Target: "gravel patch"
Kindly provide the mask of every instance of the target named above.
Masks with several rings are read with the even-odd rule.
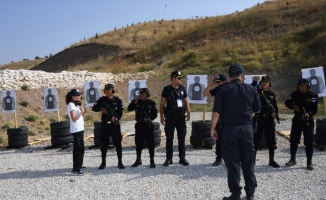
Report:
[[[226,169],[224,164],[218,167],[210,166],[216,157],[213,149],[192,148],[189,141],[192,122],[188,122],[187,147],[187,156],[190,166],[186,167],[178,164],[178,158],[177,145],[175,148],[173,164],[168,167],[161,166],[165,159],[165,140],[163,136],[161,145],[156,148],[155,162],[158,166],[154,169],[149,169],[149,155],[146,148],[143,152],[143,165],[136,168],[131,167],[136,158],[133,135],[123,139],[123,161],[126,168],[122,170],[118,169],[115,149],[108,150],[107,161],[107,167],[103,170],[98,170],[101,161],[99,149],[86,149],[84,163],[87,167],[85,176],[75,176],[71,174],[72,158],[72,147],[64,149],[58,148],[45,150],[44,147],[49,146],[49,142],[18,149],[0,149],[0,189],[0,199],[127,199],[221,199],[230,194],[227,185],[227,176]],[[289,143],[286,138],[278,136],[278,148],[275,154],[275,160],[282,166],[278,170],[268,166],[268,151],[264,149],[258,151],[255,169],[258,185],[255,195],[256,199],[326,199],[325,187],[326,183],[326,157],[325,152],[315,149],[313,160],[315,171],[306,171],[306,160],[304,146],[300,145],[297,154],[297,165],[293,167],[285,167],[285,163],[289,160]],[[281,115],[281,124],[277,124],[277,130],[290,130],[292,115]],[[124,122],[122,126],[122,132],[133,133],[134,122]],[[202,113],[192,113],[192,120],[202,120]],[[92,145],[92,140],[87,140],[86,146]],[[211,113],[206,113],[206,120],[210,119]],[[240,184],[244,186],[243,176]],[[246,198],[243,190],[242,199]],[[175,145],[178,143],[175,138]]]

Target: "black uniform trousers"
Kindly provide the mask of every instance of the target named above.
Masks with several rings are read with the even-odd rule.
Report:
[[[109,146],[110,136],[112,137],[113,143],[116,149],[117,153],[118,160],[121,161],[122,157],[122,144],[121,146],[122,137],[121,133],[120,124],[118,123],[110,123],[102,122],[101,125],[101,136],[100,134],[101,144],[102,162],[105,162],[106,160],[106,156],[107,150]]]
[[[177,132],[178,142],[179,158],[181,159],[185,158],[185,138],[187,131],[186,123],[185,120],[185,116],[178,116],[173,112],[169,112],[167,116],[166,115],[166,120],[164,130],[165,128],[166,142],[166,159],[172,159],[173,155],[173,147],[174,131],[176,128]]]
[[[265,134],[266,140],[266,143],[269,150],[270,151],[274,151],[276,148],[275,129],[275,127],[274,118],[270,116],[266,117],[264,117],[261,115],[260,114],[257,120],[257,130],[254,134],[254,144],[255,150],[257,150],[264,130]]]
[[[84,131],[79,131],[81,132],[72,133],[72,134],[74,138],[73,156],[73,171],[80,171],[81,168],[83,164],[84,152],[85,152],[84,143]]]
[[[240,179],[241,174],[240,165],[241,164],[245,182],[245,189],[247,196],[254,194],[257,183],[256,178],[254,172],[254,159],[253,136],[253,129],[252,124],[244,125],[240,125],[231,124],[227,125],[224,125],[223,132],[222,144],[223,158],[228,171],[228,184],[231,194],[241,194]]]
[[[219,128],[219,124],[218,124],[215,129],[216,129],[216,130],[218,134],[218,140],[217,138],[216,142],[215,150],[216,156],[217,161],[218,159],[222,159],[222,136],[223,138],[222,133],[222,129]]]
[[[135,128],[136,132],[135,133],[135,139],[137,156],[137,160],[140,160],[141,158],[141,153],[143,148],[144,140],[146,140],[147,148],[148,146],[151,161],[154,161],[154,152],[155,148],[154,137],[154,127],[152,123],[151,123],[139,122],[141,123],[136,123]]]
[[[313,155],[313,141],[314,125],[314,121],[313,117],[310,117],[307,121],[303,119],[302,114],[297,114],[293,117],[292,122],[291,131],[290,135],[291,151],[291,159],[294,159],[298,146],[299,143],[300,145],[300,140],[302,132],[303,132],[304,138],[304,144],[306,147],[306,151],[307,161],[310,163]]]

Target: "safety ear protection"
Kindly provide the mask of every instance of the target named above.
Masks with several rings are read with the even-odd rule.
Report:
[[[104,90],[104,91],[107,90],[111,89],[113,94],[115,93],[115,88],[113,84],[106,84]]]

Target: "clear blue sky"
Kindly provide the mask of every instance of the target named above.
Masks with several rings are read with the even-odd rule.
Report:
[[[102,33],[123,27],[140,22],[157,20],[188,19],[198,16],[203,17],[209,17],[233,13],[235,11],[241,11],[263,2],[266,0],[0,0],[0,65],[24,59],[33,59],[37,56],[42,57],[55,54],[63,50],[73,44],[81,40],[95,36],[96,33]]]

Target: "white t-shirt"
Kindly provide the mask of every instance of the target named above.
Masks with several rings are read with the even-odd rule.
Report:
[[[73,102],[70,102],[67,107],[67,112],[70,119],[70,132],[73,133],[79,132],[84,130],[84,120],[83,115],[80,116],[76,122],[72,122],[74,121],[71,119],[70,111],[75,111],[75,115],[79,115],[77,114],[81,113],[80,107],[75,105]]]

